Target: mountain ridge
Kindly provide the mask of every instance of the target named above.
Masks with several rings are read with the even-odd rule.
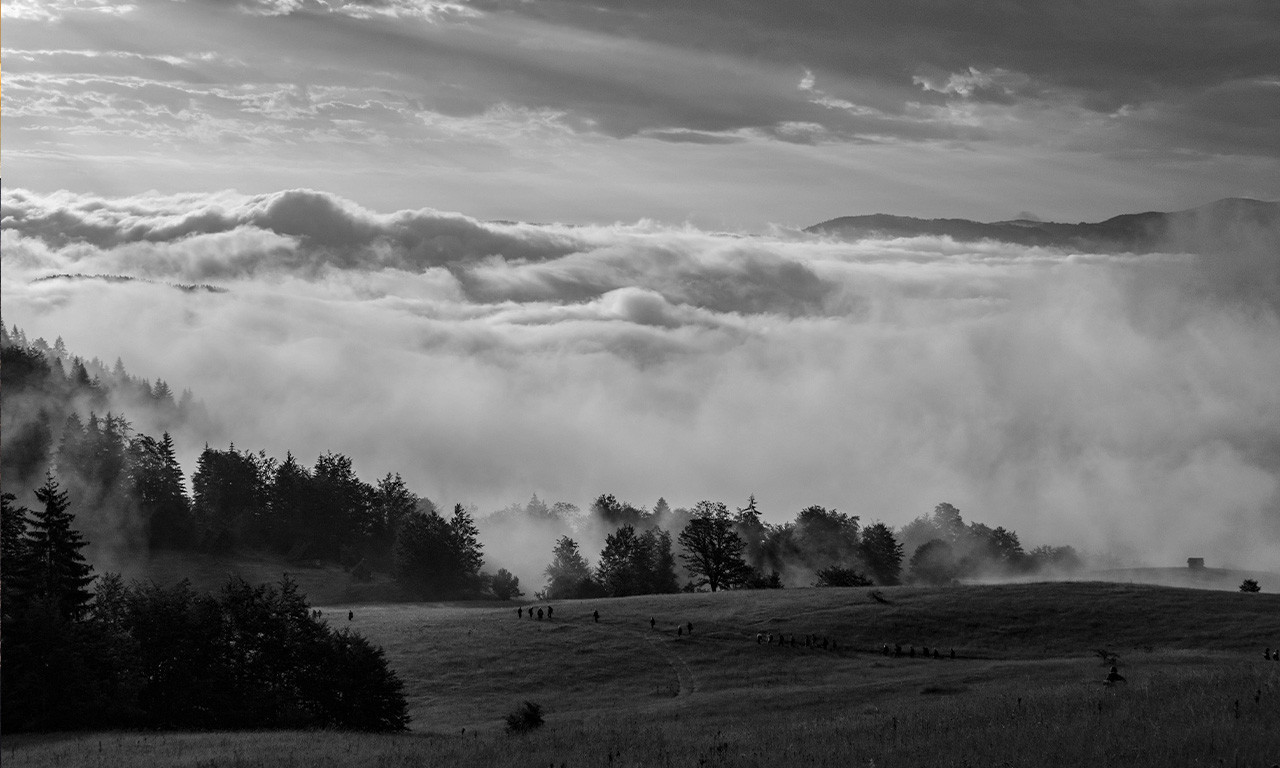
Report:
[[[1150,211],[1122,214],[1097,222],[1046,222],[1024,219],[982,222],[959,218],[920,218],[878,213],[833,218],[805,228],[804,232],[829,235],[851,240],[884,237],[944,236],[967,242],[991,240],[1027,246],[1062,247],[1104,252],[1121,251],[1146,252],[1174,245],[1184,245],[1193,250],[1229,232],[1242,229],[1280,232],[1280,203],[1246,198],[1225,198],[1199,207],[1171,212]]]

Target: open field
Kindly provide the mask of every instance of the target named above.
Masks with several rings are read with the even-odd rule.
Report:
[[[1101,583],[1058,583],[928,589],[904,587],[878,590],[888,603],[873,600],[868,589],[820,589],[657,596],[559,603],[552,621],[517,619],[515,604],[500,607],[415,604],[326,607],[331,622],[354,627],[382,645],[404,681],[414,720],[412,733],[386,736],[327,733],[88,734],[5,737],[2,756],[6,768],[61,765],[306,766],[526,766],[530,765],[921,766],[1132,766],[1211,765],[1270,766],[1280,762],[1280,662],[1262,661],[1262,648],[1280,646],[1280,597]],[[547,725],[531,735],[507,736],[501,719],[525,698],[543,704]],[[956,660],[885,657],[882,644],[938,648]],[[1107,668],[1093,651],[1104,648],[1118,655],[1127,684],[1102,686]],[[839,651],[803,647],[806,633],[839,642]],[[787,645],[757,643],[757,633],[787,636]],[[676,624],[694,623],[694,634],[676,635]]]

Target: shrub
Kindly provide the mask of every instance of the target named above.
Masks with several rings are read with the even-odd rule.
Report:
[[[1262,591],[1258,583],[1255,579],[1244,579],[1239,588],[1240,591],[1246,593],[1256,593]]]
[[[541,705],[526,700],[520,707],[506,716],[506,729],[508,733],[522,733],[530,731],[542,726],[544,722]]]
[[[519,579],[511,573],[505,569],[499,569],[497,573],[493,576],[490,585],[493,595],[500,600],[507,600],[524,595],[519,587]]]
[[[872,586],[873,582],[863,574],[851,568],[845,568],[837,566],[832,566],[817,572],[818,581],[814,585],[820,587],[849,587]]]

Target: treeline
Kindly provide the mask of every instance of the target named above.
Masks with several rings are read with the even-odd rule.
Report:
[[[501,547],[518,540],[521,552],[504,551],[495,559],[529,564],[531,547],[548,556],[544,596],[557,597],[639,594],[682,590],[940,583],[982,576],[1004,577],[1080,567],[1079,557],[1068,547],[1039,547],[1025,553],[1014,531],[963,520],[956,508],[946,503],[897,530],[879,521],[864,525],[859,516],[816,505],[801,509],[790,522],[767,524],[753,496],[741,508],[707,500],[688,508],[673,508],[661,497],[650,511],[607,494],[598,495],[584,515],[570,502],[547,504],[536,497],[480,519],[460,503],[445,517],[430,500],[411,492],[399,474],[387,473],[372,484],[356,476],[350,456],[329,451],[307,466],[289,452],[282,461],[259,452],[204,447],[187,486],[168,431],[155,438],[138,432],[120,415],[98,416],[91,406],[106,402],[102,383],[79,361],[70,377],[57,372],[57,360],[72,359],[58,342],[50,355],[28,344],[17,329],[3,337],[4,422],[43,424],[27,442],[6,440],[4,458],[23,469],[3,476],[6,483],[53,467],[92,525],[146,548],[222,552],[270,550],[290,562],[339,562],[359,581],[379,572],[393,575],[408,595],[426,599],[521,595],[519,579],[504,569],[487,574],[482,537],[491,537]],[[68,408],[56,433],[45,434],[52,417],[28,418],[44,389],[61,387],[76,395],[51,397]],[[580,548],[582,541],[602,546],[591,565]]]
[[[806,507],[789,523],[765,524],[753,496],[734,512],[721,502],[700,501],[690,509],[673,509],[661,498],[651,512],[604,494],[596,498],[585,520],[572,520],[574,527],[585,532],[598,527],[608,532],[594,567],[583,554],[579,542],[567,532],[553,544],[543,598],[595,597],[700,590],[779,588],[783,586],[865,586],[910,583],[944,584],[968,577],[1010,577],[1055,571],[1065,573],[1082,568],[1082,560],[1071,547],[1041,546],[1025,552],[1015,532],[974,522],[965,524],[957,508],[947,503],[939,504],[931,514],[922,515],[898,531],[879,521],[863,527],[858,516],[819,506]],[[566,519],[553,514],[534,496],[525,515],[566,526]],[[515,505],[500,513],[508,525],[520,511]],[[676,533],[677,555],[673,557],[672,531]],[[564,511],[573,505],[556,505]]]
[[[5,731],[119,728],[337,728],[376,731],[404,730],[408,720],[401,682],[386,664],[382,651],[354,632],[333,630],[319,618],[287,579],[278,586],[253,586],[234,578],[216,595],[196,594],[185,581],[171,587],[123,583],[117,575],[96,579],[81,550],[88,544],[76,528],[67,493],[52,476],[34,493],[39,503],[34,510],[16,504],[13,494],[3,493],[0,514],[3,567],[2,626],[4,653],[0,723]]]
[[[370,579],[374,572],[392,573],[410,595],[426,598],[477,597],[496,591],[507,597],[520,595],[517,579],[509,573],[484,574],[482,547],[471,512],[459,503],[448,518],[440,516],[432,502],[409,491],[400,475],[389,473],[372,485],[358,478],[347,455],[327,451],[308,467],[289,454],[281,461],[259,452],[204,447],[188,485],[169,431],[157,438],[135,431],[125,416],[95,410],[115,401],[121,387],[148,391],[148,407],[172,405],[180,417],[193,401],[188,391],[176,405],[162,380],[152,386],[121,371],[106,381],[90,372],[82,358],[70,356],[60,339],[50,348],[42,339],[30,344],[17,326],[0,338],[5,446],[0,474],[6,488],[31,488],[30,478],[55,471],[93,537],[112,543],[121,557],[163,549],[224,553],[247,550],[274,552],[292,562],[339,562],[358,580]],[[63,359],[72,361],[70,375],[61,368]]]
[[[0,369],[3,373],[4,400],[0,412],[0,433],[5,434],[5,449],[0,458],[0,475],[16,487],[29,488],[39,484],[69,415],[126,411],[140,417],[153,432],[164,432],[186,427],[207,434],[211,421],[206,409],[187,388],[177,394],[166,381],[157,378],[154,382],[129,374],[120,358],[110,367],[97,358],[87,359],[71,354],[60,336],[51,346],[43,337],[29,342],[24,331],[15,325],[7,330],[0,320]]]
[[[702,500],[689,509],[673,509],[661,498],[652,512],[618,500],[612,494],[597,496],[588,518],[613,531],[607,534],[595,568],[589,566],[576,540],[566,534],[556,542],[547,571],[546,597],[557,598],[653,593],[700,590],[782,588],[785,576],[806,586],[850,586],[900,583],[903,557],[902,548],[889,527],[880,522],[861,529],[858,517],[815,505],[802,510],[794,521],[778,525],[764,524],[754,497],[733,512],[722,502]],[[673,555],[673,530],[680,550]]]
[[[1053,571],[1069,573],[1083,568],[1083,560],[1072,547],[1044,545],[1025,551],[1016,532],[1000,527],[993,528],[978,522],[965,523],[959,510],[949,503],[942,503],[930,514],[917,517],[902,528],[902,539],[912,553],[909,564],[913,580],[925,583],[947,583],[964,578],[987,577],[1006,577]]]

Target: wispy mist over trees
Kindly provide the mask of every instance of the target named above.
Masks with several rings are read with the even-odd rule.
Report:
[[[519,572],[542,597],[620,596],[688,590],[822,586],[893,585],[906,580],[941,584],[963,578],[1023,576],[1047,570],[1071,571],[1082,561],[1071,547],[1040,546],[1026,553],[1015,531],[966,520],[946,502],[895,531],[881,521],[862,527],[860,516],[819,505],[804,506],[791,520],[771,525],[753,494],[738,508],[713,499],[674,509],[662,496],[649,509],[607,493],[599,493],[583,513],[576,504],[532,497],[482,517],[460,502],[446,518],[432,501],[413,492],[399,473],[388,472],[371,484],[358,476],[351,456],[330,449],[308,466],[290,451],[281,460],[262,451],[207,446],[199,453],[188,485],[168,431],[154,437],[137,430],[124,414],[94,410],[109,401],[109,387],[80,373],[58,374],[59,360],[75,360],[60,342],[44,353],[27,344],[17,328],[4,334],[4,417],[19,436],[5,451],[6,487],[18,487],[36,472],[56,471],[66,491],[83,506],[91,534],[116,539],[114,550],[138,557],[164,549],[223,555],[261,551],[297,565],[340,564],[358,581],[380,573],[395,580],[406,598],[520,597]]]

